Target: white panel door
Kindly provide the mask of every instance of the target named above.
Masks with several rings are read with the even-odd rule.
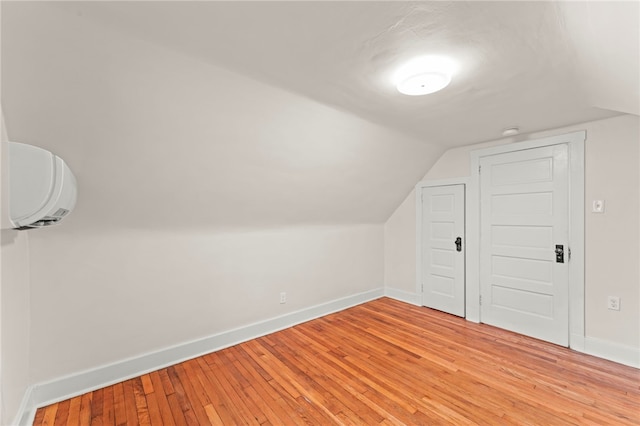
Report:
[[[568,148],[566,144],[544,147],[484,157],[480,159],[481,222],[480,261],[481,321],[493,325],[568,347]],[[558,259],[556,252],[560,245],[564,251],[563,259]]]
[[[465,303],[464,204],[464,185],[449,185],[422,188],[422,271],[423,305],[432,308],[463,317],[465,313]]]

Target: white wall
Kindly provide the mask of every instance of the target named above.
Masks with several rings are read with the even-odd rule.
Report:
[[[416,197],[414,188],[388,219],[384,226],[385,244],[385,286],[407,292],[416,293]],[[455,148],[446,151],[432,167],[422,180],[436,180],[470,176],[470,161],[469,150],[495,145],[501,142],[496,141]]]
[[[29,385],[29,349],[30,289],[28,239],[27,233],[2,229],[0,237],[0,424],[5,425],[9,424],[15,419],[24,395]],[[0,144],[0,172],[2,187],[0,204],[3,227],[8,216],[7,183],[7,172],[6,153],[8,148],[4,120],[2,120],[2,138]]]
[[[640,227],[637,219],[640,214],[640,199],[638,189],[640,184],[639,159],[640,122],[638,116],[625,115],[617,117],[518,137],[518,140],[533,139],[580,130],[587,130],[586,153],[586,179],[585,288],[586,297],[585,310],[586,337],[640,349],[640,276],[637,265],[640,258]],[[385,285],[405,291],[416,292],[415,219],[415,193],[411,192],[385,224]],[[469,151],[511,141],[504,139],[450,150],[444,154],[422,180],[431,180],[471,176]],[[590,213],[590,202],[595,199],[606,199],[606,213],[599,215]],[[620,312],[608,310],[606,303],[608,294],[620,296],[622,306]]]
[[[62,225],[59,229],[48,229],[32,234],[32,381],[40,382],[225,331],[343,297],[382,287],[383,230],[381,225],[288,228],[230,233],[209,232],[205,229],[194,231],[94,230],[86,228],[69,233]],[[287,304],[279,304],[280,291],[287,292]]]
[[[383,224],[407,190],[433,164],[443,150],[343,112],[141,40],[42,3],[2,3],[3,102],[10,139],[44,147],[64,158],[80,182],[77,208],[58,227],[29,231],[31,332],[30,383],[34,384],[115,362],[383,286]],[[287,291],[287,304],[279,304],[279,292]]]
[[[28,240],[26,233],[8,230],[1,230],[1,258],[2,266],[1,285],[1,321],[2,350],[1,357],[2,417],[0,423],[4,425],[11,424],[17,413],[25,392],[30,384],[29,359],[30,352],[29,341],[30,301]]]
[[[640,255],[640,229],[636,220],[640,215],[640,201],[638,197],[638,189],[640,182],[638,155],[640,144],[640,121],[638,116],[627,116],[616,119],[596,122],[587,129],[586,162],[586,186],[585,249],[586,335],[592,337],[640,348],[640,277],[637,266]],[[620,296],[622,309],[618,312],[606,309],[608,295]],[[606,200],[605,214],[591,214],[591,202],[596,199]]]

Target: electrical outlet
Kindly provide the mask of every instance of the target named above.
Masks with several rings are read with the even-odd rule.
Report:
[[[615,296],[609,296],[608,299],[608,309],[610,310],[614,310],[619,311],[620,309],[620,298]]]
[[[281,292],[280,295],[280,304],[282,304],[286,303],[286,292]]]

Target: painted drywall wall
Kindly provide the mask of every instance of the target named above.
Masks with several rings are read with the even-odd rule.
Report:
[[[3,224],[4,216],[7,209],[2,199],[2,196],[7,186],[5,181],[6,177],[4,174],[8,169],[6,165],[6,158],[2,154],[4,142],[8,140],[5,127],[4,120],[0,106],[0,132],[1,136],[0,143],[0,224]],[[0,238],[0,422],[2,422],[4,417],[4,399],[2,385],[2,353],[3,349],[2,342],[2,277],[2,259],[1,236]],[[1,9],[0,11],[0,19],[1,17]]]
[[[26,233],[2,228],[0,236],[0,377],[0,424],[5,425],[12,424],[17,415],[22,401],[29,384],[30,284],[29,267],[28,237]],[[8,150],[6,130],[2,119],[2,138],[0,144],[0,172],[2,187],[0,202],[2,219],[8,218],[8,190],[7,192],[8,171],[6,154]]]
[[[28,239],[26,233],[9,230],[2,230],[0,239],[2,268],[1,281],[2,288],[1,326],[2,346],[1,361],[2,381],[2,416],[0,423],[4,425],[11,424],[15,418],[26,391],[30,383],[29,359],[30,349],[29,339],[30,323],[30,300]]]
[[[142,40],[42,2],[3,2],[2,43],[3,106],[11,140],[44,147],[65,159],[79,180],[81,220],[97,224],[144,228],[205,227],[224,229],[231,227],[266,227],[304,224],[383,223],[401,201],[408,188],[428,170],[444,149],[296,95]]]
[[[636,267],[640,254],[640,229],[636,220],[640,214],[640,202],[637,189],[640,184],[638,156],[640,136],[640,119],[636,116],[627,116],[616,119],[596,122],[588,129],[585,165],[586,170],[585,265],[585,319],[586,335],[592,337],[640,348],[640,276]],[[609,295],[621,297],[621,308],[620,312],[607,309],[607,299]],[[606,203],[605,214],[591,213],[591,202],[597,199],[604,199]]]
[[[416,279],[416,197],[414,188],[385,223],[384,229],[385,241],[385,286],[410,293],[415,293],[417,288]],[[432,167],[422,180],[428,179],[432,180],[447,179],[469,176],[470,166],[469,150],[508,142],[504,141],[496,141],[455,148],[446,151]]]
[[[585,318],[586,336],[634,348],[640,348],[640,277],[637,265],[640,254],[640,230],[637,218],[640,213],[638,188],[640,184],[638,146],[640,122],[638,116],[624,115],[618,117],[521,136],[517,140],[535,139],[580,130],[587,130],[585,153],[586,216],[585,221]],[[405,291],[416,292],[415,219],[415,192],[411,192],[385,224],[385,285]],[[514,141],[507,138],[486,143],[453,149],[446,152],[425,176],[422,180],[433,180],[470,176],[470,151],[494,145]],[[605,199],[607,209],[604,214],[591,214],[590,204],[593,199]],[[607,295],[619,296],[624,304],[620,311],[607,310]]]
[[[76,209],[57,227],[28,231],[31,279],[31,384],[35,384],[232,329],[383,286],[383,223],[407,191],[444,150],[293,94],[145,42],[43,4],[3,5],[3,100],[10,139],[41,146],[63,157],[78,179],[79,193]],[[278,303],[281,291],[287,292],[287,304]]]
[[[31,235],[32,283],[32,381],[40,382],[243,326],[343,297],[382,287],[383,267],[383,226],[379,225],[286,228],[232,233],[193,231],[102,230],[82,228],[70,233],[68,228],[44,229]],[[279,304],[279,292],[287,292],[287,303]]]
[[[639,43],[640,39],[640,28],[638,21],[640,14],[640,2],[621,2],[580,1],[578,2],[557,2],[557,9],[563,12],[563,23],[568,32],[570,41],[576,48],[576,58],[571,58],[587,92],[590,105],[604,109],[638,115],[640,111],[640,80],[638,76],[640,69]]]

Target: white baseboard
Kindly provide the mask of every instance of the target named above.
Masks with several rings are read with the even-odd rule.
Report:
[[[422,306],[421,295],[416,293],[389,287],[384,287],[384,295],[391,298],[414,305],[418,306]]]
[[[629,346],[607,341],[601,339],[590,337],[583,337],[584,346],[582,350],[575,348],[573,348],[581,352],[598,357],[636,368],[640,368],[640,348]]]
[[[32,425],[34,420],[35,413],[35,409],[30,408],[34,406],[33,399],[33,386],[29,386],[25,391],[24,395],[15,418],[11,425]]]
[[[373,290],[324,303],[263,321],[200,339],[96,368],[76,373],[47,382],[33,385],[26,391],[21,410],[17,415],[15,425],[32,425],[37,408],[67,399],[163,368],[206,354],[210,353],[314,319],[358,305],[384,296],[385,292],[383,288]]]
[[[585,353],[585,336],[581,334],[574,333],[570,333],[569,342],[569,348],[579,352]]]

